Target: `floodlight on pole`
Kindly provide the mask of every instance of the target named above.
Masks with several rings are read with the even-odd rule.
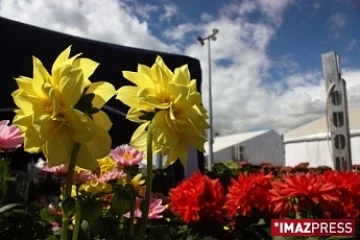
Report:
[[[211,169],[213,162],[213,124],[212,103],[212,90],[211,69],[211,47],[210,40],[215,41],[216,41],[217,37],[216,36],[219,32],[218,28],[213,28],[213,33],[203,38],[201,37],[197,37],[197,39],[203,47],[206,39],[208,42],[208,69],[209,69],[208,73],[209,79],[208,78],[209,84],[209,90],[208,88],[209,94],[209,122],[210,126],[209,133],[209,138],[208,143],[209,141],[208,161],[207,160],[208,166],[208,170],[212,170]]]

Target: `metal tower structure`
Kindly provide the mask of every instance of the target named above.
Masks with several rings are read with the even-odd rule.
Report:
[[[335,169],[343,171],[350,170],[352,166],[350,134],[349,127],[348,106],[347,99],[346,82],[341,76],[341,71],[339,61],[339,57],[335,51],[322,54],[322,62],[323,72],[326,84],[327,95],[326,108],[326,116],[328,127],[328,132],[330,131],[331,135],[330,137],[332,146],[330,151],[333,159]]]

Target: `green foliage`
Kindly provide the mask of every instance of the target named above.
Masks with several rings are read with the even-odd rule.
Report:
[[[46,208],[44,208],[40,210],[40,218],[45,221],[50,222],[56,222],[58,220],[56,216],[50,213],[48,209]]]
[[[4,196],[7,191],[8,187],[8,183],[9,181],[13,181],[13,177],[12,179],[11,174],[10,168],[8,162],[3,159],[0,159],[0,199]]]
[[[51,231],[49,225],[39,219],[38,212],[28,208],[21,204],[9,204],[1,207],[0,212],[0,239],[4,240],[11,239],[25,239],[23,238],[25,235],[27,240],[31,240],[44,239],[48,236]]]
[[[100,217],[102,214],[103,207],[102,203],[96,200],[90,199],[86,199],[82,201],[80,201],[79,205],[81,209],[81,218],[87,221],[93,221]]]
[[[213,179],[218,178],[222,184],[225,188],[229,185],[232,178],[236,177],[241,169],[241,167],[236,163],[230,161],[228,162],[219,162],[214,164],[211,170],[212,171],[207,172],[207,175]]]
[[[64,216],[68,216],[68,217],[74,214],[76,210],[76,201],[73,197],[69,197],[69,198],[64,199],[61,204],[61,205],[63,212]]]

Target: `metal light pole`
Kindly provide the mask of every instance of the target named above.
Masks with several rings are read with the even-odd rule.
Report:
[[[209,82],[209,87],[208,92],[209,90],[209,121],[210,125],[209,134],[209,142],[208,163],[208,170],[210,170],[212,166],[213,160],[213,125],[212,104],[212,90],[211,69],[211,40],[214,41],[216,40],[216,36],[219,32],[219,30],[215,28],[214,28],[212,34],[208,36],[203,38],[201,37],[197,37],[197,39],[203,47],[205,40],[209,41],[208,42],[208,54]]]

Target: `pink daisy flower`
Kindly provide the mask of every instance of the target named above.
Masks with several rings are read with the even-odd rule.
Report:
[[[114,149],[111,150],[110,155],[112,159],[116,162],[118,167],[127,167],[134,166],[140,164],[143,159],[144,154],[131,146],[126,144],[119,146]]]
[[[163,218],[163,215],[160,214],[165,210],[165,206],[162,205],[162,199],[152,196],[150,203],[148,218],[151,219],[159,219]],[[141,198],[137,198],[136,203],[136,207],[134,213],[134,214],[136,218],[140,218],[142,217],[142,213],[140,209]],[[123,216],[127,218],[130,218],[130,212],[127,213],[123,215]]]
[[[10,121],[8,120],[2,120],[4,121],[0,121],[0,152],[10,151],[14,150],[22,145],[24,141],[22,134],[19,128],[13,124],[9,125]]]
[[[60,175],[64,175],[66,174],[68,170],[66,166],[63,164],[51,167],[46,163],[44,163],[42,167],[39,167],[39,169],[45,172],[50,173],[54,173]]]
[[[120,171],[116,169],[109,171],[101,175],[97,180],[101,183],[106,183],[110,181],[120,179],[118,178],[123,178],[127,175],[122,171]]]
[[[83,184],[95,178],[94,177],[94,176],[91,172],[87,171],[79,170],[81,171],[75,171],[74,174],[73,179],[73,183],[79,185]]]

